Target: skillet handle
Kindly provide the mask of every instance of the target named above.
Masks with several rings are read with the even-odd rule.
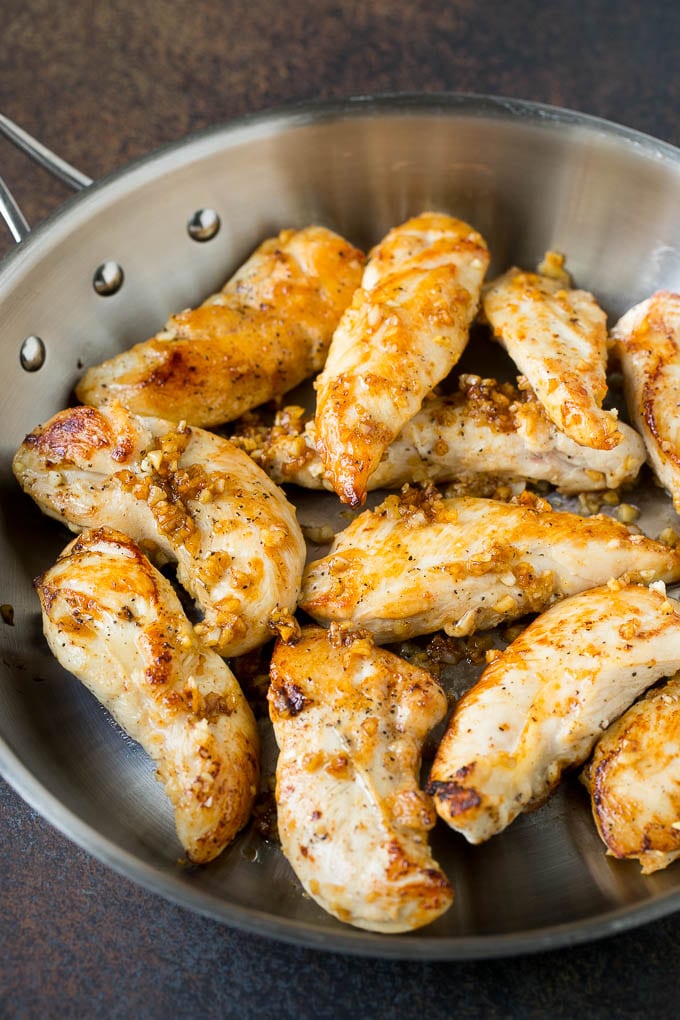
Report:
[[[65,183],[77,190],[87,187],[92,183],[92,179],[61,158],[4,115],[0,113],[0,133],[35,161]],[[0,177],[0,213],[15,241],[20,242],[31,231],[28,223],[19,206],[4,182]]]
[[[30,232],[30,228],[26,219],[18,204],[3,179],[0,176],[0,215],[5,222],[14,240],[18,243],[22,241]]]

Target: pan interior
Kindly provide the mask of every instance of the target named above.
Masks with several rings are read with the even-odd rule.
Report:
[[[486,846],[473,848],[448,831],[434,831],[434,850],[456,888],[456,904],[445,917],[416,935],[388,939],[349,929],[326,915],[304,895],[280,851],[248,830],[211,866],[191,872],[182,869],[170,811],[149,761],[77,682],[58,667],[44,643],[32,579],[52,563],[71,536],[63,527],[44,518],[19,491],[11,475],[11,458],[26,433],[73,400],[72,388],[82,369],[153,334],[172,312],[196,303],[216,289],[263,238],[285,227],[321,222],[367,248],[391,227],[425,208],[442,209],[467,220],[485,235],[493,256],[490,276],[512,264],[533,268],[547,249],[563,251],[577,283],[593,291],[613,318],[657,289],[680,290],[680,152],[596,120],[529,105],[470,97],[390,99],[299,110],[217,129],[155,155],[81,194],[42,227],[6,262],[0,285],[4,382],[1,399],[2,603],[13,606],[14,625],[0,623],[2,682],[0,689],[0,763],[6,776],[33,805],[74,839],[126,874],[189,906],[234,924],[287,939],[363,953],[425,957],[481,956],[558,944],[599,934],[676,908],[680,900],[680,870],[642,878],[637,867],[606,859],[579,784],[568,781],[543,808],[520,819]],[[677,520],[664,494],[648,488],[636,494],[652,534]],[[102,298],[91,285],[96,268],[109,260],[124,268],[124,284],[116,294]],[[211,241],[197,244],[186,226],[201,208],[218,211],[222,227]],[[43,338],[46,362],[38,372],[25,372],[20,362],[21,343],[31,334]],[[326,515],[331,496],[304,503],[305,514]]]

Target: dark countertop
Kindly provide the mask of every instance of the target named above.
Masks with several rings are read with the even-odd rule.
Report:
[[[680,4],[653,0],[643,8],[629,0],[572,4],[516,2],[349,0],[232,0],[227,4],[208,0],[60,4],[44,0],[4,0],[2,41],[4,71],[0,109],[47,145],[96,179],[132,158],[207,125],[292,100],[396,90],[458,90],[522,97],[584,110],[680,144]],[[0,786],[0,846],[3,861],[0,906],[0,1015],[10,1017],[313,1016],[486,1017],[657,1016],[680,1007],[680,989],[673,979],[680,932],[680,914],[592,944],[512,959],[428,964],[359,959],[301,949],[236,932],[173,905],[123,879],[61,836],[2,782]],[[2,141],[0,169],[33,225],[65,198],[66,190]],[[0,255],[12,247],[3,234]]]

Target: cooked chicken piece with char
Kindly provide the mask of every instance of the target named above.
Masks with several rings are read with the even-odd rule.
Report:
[[[98,409],[80,406],[60,412],[25,438],[14,459],[13,470],[21,486],[45,512],[76,530],[105,525],[122,531],[138,542],[157,564],[176,562],[178,580],[192,595],[204,616],[195,628],[202,641],[227,657],[244,653],[271,638],[269,624],[295,611],[306,547],[292,506],[265,473],[243,452],[224,439],[203,430],[158,419],[137,417],[116,402]]]
[[[368,479],[378,466],[385,450],[403,427],[417,412],[425,396],[448,374],[458,360],[468,340],[470,325],[476,313],[489,255],[484,239],[466,223],[443,214],[425,213],[393,229],[371,253],[360,288],[335,331],[324,370],[317,379],[316,442],[329,481],[342,500],[356,507],[365,501]]]
[[[566,288],[564,281],[554,277],[513,268],[485,287],[482,300],[484,313],[498,339],[529,382],[550,419],[558,429],[582,446],[609,451],[622,440],[615,412],[602,410],[602,403],[607,391],[607,338],[606,315],[589,292]]]
[[[536,620],[488,666],[479,681],[458,701],[434,761],[427,788],[433,794],[438,814],[471,843],[479,843],[502,831],[522,812],[540,805],[557,785],[565,769],[583,763],[602,732],[630,706],[639,695],[660,678],[675,672],[680,666],[680,604],[662,593],[637,585],[613,584],[579,594],[555,605]]]
[[[205,863],[220,854],[249,819],[259,780],[259,736],[253,714],[236,680],[225,662],[214,652],[200,645],[169,581],[158,572],[129,538],[118,532],[104,528],[84,532],[66,548],[54,566],[34,582],[42,604],[44,632],[51,649],[61,665],[83,682],[131,737],[139,742],[157,765],[157,774],[173,807],[178,838],[192,862]]]
[[[286,392],[323,367],[332,334],[361,279],[365,256],[336,233],[322,227],[312,226],[299,231],[287,230],[264,242],[219,292],[198,307],[174,315],[157,335],[86,371],[75,391],[82,402],[96,406],[116,398],[136,414],[156,416],[199,426],[209,426],[232,420],[249,409]]]
[[[446,877],[431,855],[426,836],[436,819],[430,798],[418,788],[422,745],[431,728],[445,717],[446,697],[432,675],[377,647],[368,636],[335,626],[328,631],[312,627],[303,629],[301,640],[293,646],[277,642],[271,664],[270,713],[280,751],[276,777],[278,825],[283,851],[308,894],[327,911],[343,921],[368,930],[390,933],[412,930],[433,921],[449,907],[454,895]]]
[[[608,729],[598,742],[582,777],[591,795],[593,814],[597,827],[610,855],[620,859],[639,860],[644,875],[666,867],[680,856],[680,677],[676,676],[660,687],[652,689]]]
[[[678,413],[678,379],[680,375],[680,295],[661,290],[629,310],[613,328],[614,352],[622,369],[626,402],[630,418],[643,437],[650,462],[660,482],[671,494],[676,511],[680,512],[680,417]]]
[[[389,496],[376,510],[363,512],[335,538],[328,555],[306,566],[299,605],[319,622],[346,621],[371,631],[378,642],[398,641],[443,628],[450,636],[464,636],[532,612],[540,612],[557,599],[607,582],[610,578],[625,575],[635,580],[680,579],[680,551],[629,531],[624,525],[603,514],[584,518],[572,513],[552,511],[549,504],[527,493],[512,503],[472,497],[442,498],[434,491],[407,490],[401,497]]]
[[[459,392],[447,396],[427,396],[418,414],[407,423],[385,452],[377,468],[367,481],[368,490],[400,487],[407,483],[458,481],[476,493],[500,482],[521,480],[548,481],[565,493],[612,489],[635,479],[646,457],[643,441],[633,429],[621,423],[622,442],[612,450],[596,450],[578,445],[552,424],[530,389],[466,374],[459,378]],[[316,449],[313,422],[306,422],[303,408],[287,407],[278,413],[273,428],[243,423],[232,438],[279,484],[291,483],[312,489],[332,488]]]

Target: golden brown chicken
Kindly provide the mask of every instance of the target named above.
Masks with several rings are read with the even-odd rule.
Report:
[[[680,552],[631,531],[605,514],[583,518],[571,513],[553,511],[548,503],[526,494],[511,503],[472,497],[442,499],[436,492],[408,490],[400,497],[390,496],[373,511],[365,511],[337,536],[327,556],[306,566],[299,605],[321,623],[339,619],[370,630],[378,642],[398,641],[442,628],[451,636],[462,636],[532,612],[540,612],[557,599],[625,575],[635,579],[672,581],[680,578]]]
[[[441,396],[428,395],[417,415],[409,421],[386,450],[381,461],[367,483],[368,490],[400,487],[407,483],[454,482],[468,494],[489,494],[502,483],[520,484],[525,480],[548,481],[565,494],[612,489],[634,480],[646,458],[644,443],[635,430],[624,424],[619,425],[623,440],[612,450],[596,450],[578,445],[551,423],[530,389],[467,374],[460,376],[458,393]],[[279,411],[271,428],[244,421],[232,437],[278,484],[291,483],[312,489],[332,488],[316,449],[313,421],[306,422],[304,408],[290,406]]]
[[[316,445],[331,484],[342,500],[356,507],[365,501],[368,480],[379,464],[384,452],[406,422],[417,413],[425,396],[450,372],[464,349],[479,302],[481,286],[490,258],[484,239],[466,223],[443,214],[424,213],[391,230],[382,242],[372,251],[359,289],[334,333],[325,368],[317,380]]]
[[[80,406],[60,412],[28,435],[14,457],[13,470],[21,486],[45,512],[76,530],[104,525],[121,530],[141,545],[157,564],[176,562],[178,581],[192,595],[204,616],[195,628],[202,641],[226,656],[240,655],[271,638],[270,623],[295,610],[306,547],[293,508],[273,481],[243,452],[224,439],[206,431],[154,418],[136,417],[116,402],[98,409]]]
[[[476,684],[458,701],[434,761],[427,788],[433,794],[438,814],[471,843],[479,843],[502,831],[519,813],[540,805],[557,785],[565,768],[582,764],[601,735],[650,685],[680,668],[680,604],[662,593],[639,585],[613,584],[568,597],[537,618],[504,652],[498,653]]]
[[[300,231],[287,230],[263,243],[223,288],[200,306],[174,315],[157,335],[86,371],[76,389],[79,400],[97,406],[116,397],[133,412],[206,427],[231,420],[249,409],[286,392],[322,368],[333,332],[360,281],[364,260],[363,254],[335,233],[323,227],[312,226]]]
[[[419,789],[421,746],[431,728],[445,716],[446,696],[430,674],[375,646],[369,637],[338,627],[327,632],[319,628],[304,628],[299,642],[292,646],[278,642],[271,662],[270,713],[280,751],[277,768],[276,793],[279,833],[284,852],[308,894],[333,916],[359,927],[387,933],[411,930],[433,921],[451,905],[453,894],[447,878],[431,855],[426,836],[436,817],[429,797]]]
[[[485,288],[483,296],[483,309],[496,337],[528,380],[551,421],[579,445],[609,451],[622,440],[615,412],[602,410],[602,403],[607,391],[607,339],[606,314],[587,291],[569,289],[561,278],[512,268]]]
[[[609,854],[620,859],[639,860],[644,875],[666,867],[680,856],[680,677],[676,676],[660,687],[652,689],[611,726],[598,742],[582,777],[590,792],[594,819]]]
[[[626,400],[629,415],[643,437],[651,464],[660,482],[671,494],[676,511],[680,511],[680,418],[678,414],[678,377],[680,373],[680,295],[661,290],[629,310],[613,328],[614,352],[620,363],[623,374]]]
[[[225,848],[249,819],[259,780],[259,736],[253,714],[228,666],[216,653],[200,645],[170,583],[149,562],[129,537],[104,528],[85,532],[66,548],[54,566],[34,582],[42,605],[44,630],[48,643],[61,665],[84,683],[132,738],[139,742],[157,765],[157,774],[174,809],[177,834],[190,860],[200,864],[211,860]]]

